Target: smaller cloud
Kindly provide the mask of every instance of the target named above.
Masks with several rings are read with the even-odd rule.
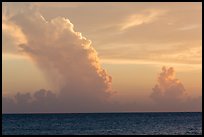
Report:
[[[165,13],[165,12],[161,10],[146,10],[139,14],[134,14],[128,17],[126,21],[125,22],[121,24],[121,30],[125,30],[132,27],[137,26],[144,24],[148,24],[153,22],[157,19],[159,19],[157,18]]]
[[[173,67],[167,68],[165,66],[163,67],[162,68],[162,72],[159,74],[157,83],[152,90],[154,90],[153,91],[150,96],[153,100],[155,104],[155,108],[166,111],[166,110],[170,111],[174,110],[175,111],[201,111],[202,99],[201,98],[203,97],[199,97],[193,98],[188,96],[182,82],[175,77],[175,71]]]
[[[56,110],[60,108],[60,107],[58,104],[57,95],[51,91],[43,89],[41,89],[31,94],[29,92],[25,93],[18,93],[12,98],[3,96],[2,99],[2,109],[3,113],[9,113],[13,112],[18,113],[22,113],[41,112],[54,112],[54,110]]]
[[[183,31],[196,29],[200,27],[201,25],[196,24],[192,24],[192,25],[185,26],[178,29],[179,30]]]
[[[175,77],[175,72],[173,67],[167,68],[165,66],[162,68],[162,72],[160,73],[158,78],[158,82],[153,89],[151,96],[155,101],[160,102],[166,102],[171,101],[169,102],[175,101],[179,101],[181,100],[183,95],[184,95],[185,91],[183,84],[176,78]]]

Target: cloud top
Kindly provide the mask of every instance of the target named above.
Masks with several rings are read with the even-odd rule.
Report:
[[[130,15],[125,22],[121,24],[121,30],[125,30],[130,28],[133,27],[138,26],[144,24],[146,24],[154,22],[157,18],[165,13],[165,11],[161,10],[152,9],[150,10],[146,10],[140,13]]]

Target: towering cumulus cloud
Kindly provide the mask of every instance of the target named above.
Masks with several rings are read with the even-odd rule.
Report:
[[[163,67],[161,72],[158,78],[158,82],[153,89],[153,93],[151,95],[152,98],[157,101],[163,101],[167,102],[172,101],[180,101],[182,97],[183,93],[184,95],[185,90],[182,84],[179,80],[175,78],[175,72],[173,68],[171,67],[169,68]]]
[[[154,100],[156,104],[155,106],[161,109],[161,110],[180,111],[194,110],[196,111],[200,110],[201,106],[201,97],[195,98],[190,98],[187,94],[183,85],[175,76],[175,72],[173,67],[167,68],[165,66],[162,68],[162,72],[159,74],[157,83],[152,90],[154,91],[150,95],[153,100]]]
[[[44,73],[47,80],[49,80],[58,92],[53,95],[49,92],[42,90],[44,91],[37,92],[37,99],[42,103],[47,103],[44,101],[48,101],[47,93],[49,93],[56,99],[51,102],[55,102],[55,109],[50,109],[51,106],[45,106],[44,111],[47,109],[55,111],[72,112],[87,110],[85,111],[93,111],[97,109],[102,104],[107,101],[107,97],[112,93],[111,82],[112,78],[107,73],[100,65],[98,56],[96,51],[91,45],[91,41],[82,36],[83,35],[79,32],[74,31],[74,27],[72,23],[67,18],[60,17],[47,21],[40,13],[31,11],[26,12],[22,12],[17,14],[9,20],[18,26],[26,38],[26,42],[19,45],[23,53],[27,54],[39,67]],[[31,101],[29,100],[34,109],[31,111],[42,111],[35,106],[37,102]],[[21,95],[18,95],[18,99],[19,98],[25,97]],[[32,95],[26,95],[30,97]],[[35,96],[36,99],[36,93]]]

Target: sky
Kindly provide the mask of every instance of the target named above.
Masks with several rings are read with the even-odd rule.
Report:
[[[3,100],[3,112],[7,113],[64,112],[124,112],[128,111],[135,112],[143,112],[190,111],[202,111],[202,18],[202,2],[184,2],[168,3],[134,2],[130,3],[126,2],[108,2],[96,3],[92,2],[86,3],[81,2],[53,3],[9,3],[3,2],[2,7],[2,62],[3,86],[2,90]]]

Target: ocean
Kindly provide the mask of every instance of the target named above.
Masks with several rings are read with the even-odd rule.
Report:
[[[2,119],[2,134],[5,135],[160,135],[202,135],[202,112],[175,112],[171,113],[82,113],[60,114],[3,114]]]

